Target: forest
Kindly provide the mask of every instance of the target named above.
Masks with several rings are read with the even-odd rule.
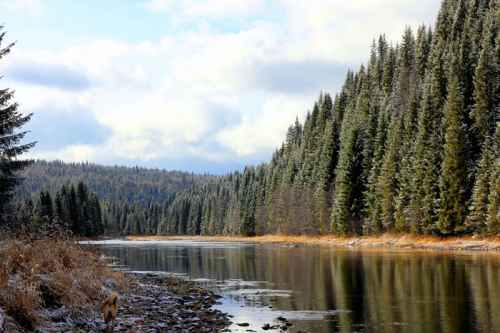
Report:
[[[28,225],[31,218],[36,226],[50,227],[51,223],[59,227],[63,221],[71,231],[78,235],[93,236],[105,233],[111,235],[142,234],[155,234],[164,212],[178,192],[189,188],[198,183],[206,182],[214,176],[198,175],[185,172],[156,170],[136,167],[109,167],[86,163],[72,163],[36,161],[21,172],[22,182],[15,188],[14,197],[10,205],[19,224]],[[80,207],[87,207],[86,200],[89,195],[98,213],[82,213]]]
[[[498,0],[444,0],[434,28],[422,26],[414,31],[408,27],[399,43],[393,44],[382,35],[373,41],[368,62],[355,71],[348,71],[342,89],[334,97],[323,91],[302,123],[297,121],[289,127],[285,142],[273,155],[269,163],[253,167],[193,187],[176,195],[158,228],[159,234],[240,234],[249,236],[273,233],[292,234],[377,234],[389,232],[443,235],[498,234],[500,230],[500,6]]]
[[[434,27],[420,26],[415,31],[408,27],[398,43],[390,42],[383,34],[374,40],[367,61],[356,70],[349,70],[341,89],[335,96],[323,90],[302,123],[298,118],[288,129],[284,142],[272,155],[271,161],[223,176],[197,175],[189,173],[121,167],[105,167],[92,164],[37,161],[33,164],[12,166],[25,169],[21,174],[23,180],[13,193],[14,199],[10,206],[16,219],[27,219],[19,212],[31,214],[38,220],[56,221],[67,214],[54,208],[49,215],[44,207],[44,201],[57,208],[60,199],[74,192],[83,206],[88,206],[78,192],[82,186],[97,208],[80,216],[101,216],[94,225],[87,223],[88,217],[63,221],[79,234],[242,235],[250,236],[268,234],[308,234],[363,235],[389,233],[433,234],[443,236],[473,234],[499,234],[500,225],[500,5],[498,0],[444,0]],[[8,109],[11,92],[5,89],[1,102]],[[29,118],[19,116],[18,122],[27,122]]]

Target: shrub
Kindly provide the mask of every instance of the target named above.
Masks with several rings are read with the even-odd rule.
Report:
[[[119,288],[124,287],[124,278],[122,273],[112,271],[96,251],[80,246],[73,241],[68,239],[63,240],[45,239],[34,240],[28,239],[5,240],[0,247],[0,307],[22,326],[28,329],[35,327],[42,319],[43,308],[57,308],[63,306],[69,310],[74,317],[89,314],[97,309],[100,302],[105,296],[105,281],[114,280]]]

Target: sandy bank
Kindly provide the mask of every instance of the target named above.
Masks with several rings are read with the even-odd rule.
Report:
[[[481,251],[495,253],[500,253],[500,237],[464,237],[442,238],[430,236],[396,235],[387,234],[380,236],[350,237],[322,236],[296,236],[274,235],[251,237],[225,236],[130,236],[126,239],[143,241],[172,240],[213,241],[269,243],[295,244],[308,245],[316,245],[349,248],[352,249],[393,249],[447,251]]]

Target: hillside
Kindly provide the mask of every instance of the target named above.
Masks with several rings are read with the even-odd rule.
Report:
[[[26,197],[33,193],[37,193],[42,190],[48,190],[52,192],[69,182],[74,183],[81,181],[88,185],[90,189],[98,194],[101,199],[114,202],[138,203],[147,204],[152,202],[161,203],[172,198],[173,194],[179,191],[190,187],[195,183],[209,178],[208,176],[198,175],[191,173],[176,171],[168,171],[135,167],[111,166],[104,166],[88,163],[66,163],[59,161],[48,162],[44,161],[37,161],[23,172],[23,182],[17,190],[19,195]]]
[[[22,173],[23,181],[17,189],[16,198],[18,209],[22,211],[26,205],[23,201],[27,199],[36,202],[30,206],[36,207],[40,191],[47,191],[54,197],[63,185],[75,185],[80,182],[86,184],[91,192],[96,193],[102,203],[103,215],[107,233],[150,233],[155,234],[163,212],[178,192],[191,187],[195,184],[204,182],[213,177],[177,171],[167,171],[135,167],[103,166],[86,163],[64,163],[60,161],[47,162],[43,161],[36,161]]]
[[[357,70],[348,72],[342,89],[333,97],[327,93],[322,93],[303,123],[297,122],[290,127],[285,141],[267,164],[256,166],[190,189],[177,195],[159,228],[161,234],[228,234],[259,235],[273,233],[302,234],[375,234],[389,232],[447,235],[478,234],[497,234],[500,230],[500,5],[498,0],[482,1],[444,0],[434,28],[422,26],[415,31],[407,28],[398,44],[391,44],[383,35],[374,40],[368,62]]]

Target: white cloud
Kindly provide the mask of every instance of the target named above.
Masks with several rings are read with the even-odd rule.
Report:
[[[283,95],[280,95],[271,97],[265,101],[260,111],[255,114],[249,114],[244,116],[241,122],[232,127],[221,130],[217,135],[217,141],[222,145],[227,147],[235,154],[239,156],[250,156],[264,152],[269,152],[278,148],[278,144],[283,141],[288,127],[294,121],[296,117],[303,114],[309,105],[310,101],[309,98],[300,98]]]
[[[172,0],[150,0],[144,4],[145,7],[153,11],[164,11],[172,8],[174,1]]]
[[[358,0],[354,1],[332,0],[323,0],[315,2],[313,6],[310,2],[289,0],[279,0],[286,14],[291,43],[290,48],[297,57],[309,57],[312,53],[319,54],[326,58],[349,63],[366,61],[371,40],[381,34],[386,34],[389,40],[398,42],[405,26],[416,26],[423,23],[431,24],[437,12],[440,2],[435,0]],[[309,47],[304,47],[304,41],[308,41]]]
[[[96,159],[96,147],[88,145],[71,145],[62,149],[53,151],[37,151],[35,150],[31,152],[26,154],[27,158],[35,159],[39,159],[58,160],[62,158],[66,161],[69,162],[92,161]]]
[[[0,3],[0,8],[5,8],[10,10],[23,11],[24,13],[28,13],[33,15],[37,15],[41,14],[42,10],[42,0],[2,0]]]
[[[252,14],[263,8],[265,1],[263,0],[223,0],[211,1],[189,0],[150,0],[144,3],[145,7],[155,12],[174,12],[178,15],[193,18],[205,17],[210,18],[221,18],[231,16],[244,16]]]

